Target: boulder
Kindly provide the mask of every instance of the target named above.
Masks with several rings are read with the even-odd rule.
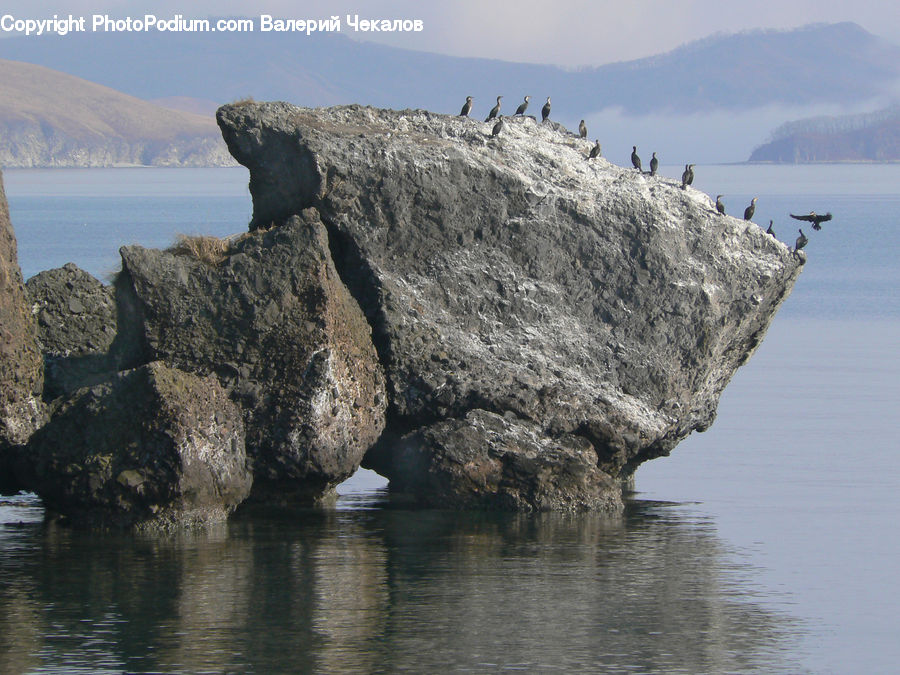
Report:
[[[509,414],[502,416],[481,410],[472,410],[464,418],[446,420],[417,430],[397,442],[392,452],[392,486],[395,491],[412,495],[419,504],[440,507],[529,511],[598,511],[618,508],[621,489],[610,476],[599,469],[596,451],[586,438],[571,434],[550,438],[540,426]]]
[[[572,491],[571,504],[621,505],[619,487],[643,461],[666,454],[693,430],[704,430],[713,422],[719,397],[738,366],[750,357],[798,276],[803,260],[754,224],[718,214],[707,194],[660,176],[653,177],[587,156],[593,144],[552,123],[540,124],[530,117],[506,118],[504,131],[492,139],[490,126],[475,120],[414,110],[394,111],[355,106],[310,110],[283,103],[243,103],[220,107],[216,117],[232,155],[249,169],[254,208],[251,229],[269,227],[304,209],[315,208],[328,229],[336,268],[373,326],[373,339],[386,374],[390,402],[386,433],[363,461],[405,489],[412,453],[441,473],[450,437],[462,434],[482,453],[497,445],[491,425],[472,422],[488,412],[505,419],[504,439],[543,436],[525,454],[545,453],[546,471],[568,472],[570,449],[587,450],[571,438],[582,438],[596,454],[596,468],[610,480],[590,480],[598,492],[591,501]],[[496,498],[517,508],[564,504],[569,496],[528,498],[524,489],[518,499]],[[470,503],[481,498],[473,494],[447,496],[446,503]],[[455,481],[459,491],[473,491],[477,481]]]
[[[42,357],[36,341],[35,325],[25,299],[22,275],[17,256],[17,243],[10,219],[2,178],[0,174],[0,493],[16,492],[20,487],[9,464],[13,449],[25,443],[33,432],[43,421],[44,413],[41,397],[43,378]]]
[[[27,298],[32,314],[36,319],[38,343],[43,354],[45,370],[44,399],[49,400],[83,387],[100,382],[115,373],[116,368],[108,352],[117,332],[115,297],[113,287],[107,286],[71,262],[60,268],[44,271],[30,278],[25,285]]]
[[[33,435],[27,448],[28,463],[18,470],[28,488],[39,495],[49,511],[61,514],[78,524],[94,527],[119,527],[146,528],[209,523],[223,520],[248,495],[252,479],[245,452],[242,415],[213,376],[199,377],[156,362],[122,373],[105,383],[85,388],[55,402],[51,420]]]
[[[332,496],[334,487],[354,473],[383,428],[386,397],[383,373],[371,340],[371,330],[356,303],[342,283],[331,261],[326,230],[314,210],[289,216],[279,229],[258,231],[230,244],[224,255],[206,261],[188,253],[154,250],[133,246],[121,249],[123,268],[117,280],[120,361],[135,363],[160,360],[175,368],[203,375],[214,373],[243,412],[248,450],[254,473],[254,501],[309,503]]]

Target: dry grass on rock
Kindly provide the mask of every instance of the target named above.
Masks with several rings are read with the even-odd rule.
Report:
[[[190,236],[178,234],[174,245],[167,250],[176,255],[188,256],[210,266],[216,266],[222,262],[230,251],[231,241],[213,236],[205,235]]]

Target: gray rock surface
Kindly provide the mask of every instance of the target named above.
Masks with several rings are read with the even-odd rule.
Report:
[[[311,502],[330,496],[333,487],[357,471],[364,454],[382,433],[387,400],[383,375],[371,338],[371,329],[339,277],[330,259],[326,230],[314,210],[295,215],[279,229],[255,232],[234,243],[224,261],[212,266],[189,256],[132,246],[121,249],[123,269],[117,281],[120,333],[116,347],[120,362],[133,364],[159,359],[171,366],[199,374],[214,373],[244,413],[248,452],[254,467],[253,498],[263,501]]]
[[[40,399],[43,381],[42,358],[36,342],[34,322],[25,300],[22,276],[17,257],[17,244],[8,209],[2,178],[0,173],[0,493],[17,492],[19,487],[8,463],[12,448],[26,442],[31,434],[43,422],[44,412]]]
[[[252,478],[245,454],[242,415],[213,376],[200,377],[155,363],[122,374],[106,383],[79,390],[69,398],[57,400],[51,420],[33,435],[28,447],[28,464],[19,471],[27,485],[41,497],[48,509],[65,515],[78,524],[96,527],[160,527],[221,521],[248,495]]]
[[[44,398],[49,400],[87,385],[98,383],[115,373],[116,367],[108,352],[117,332],[116,306],[113,287],[103,285],[98,279],[69,262],[61,268],[44,271],[30,278],[25,285],[27,298],[32,314],[36,319],[38,343],[44,356],[45,366]]]
[[[391,478],[394,491],[414,495],[420,504],[443,507],[529,511],[597,511],[618,509],[620,487],[610,476],[599,469],[597,453],[585,437],[565,433],[556,438],[548,438],[541,426],[518,418],[509,413],[503,416],[481,410],[473,410],[461,419],[449,419],[420,429],[399,440],[392,450],[393,468]]]
[[[303,209],[314,206],[329,229],[335,264],[373,326],[373,338],[387,375],[390,404],[386,434],[364,461],[393,480],[402,478],[413,451],[427,464],[440,465],[444,435],[465,434],[470,444],[495,447],[489,425],[473,423],[470,413],[484,411],[504,416],[509,426],[501,435],[513,439],[527,434],[548,453],[576,435],[589,443],[609,481],[594,481],[599,503],[620,504],[614,492],[603,487],[627,479],[642,461],[667,454],[683,437],[712,423],[720,394],[738,366],[750,357],[798,275],[803,261],[752,223],[718,215],[707,195],[662,177],[652,177],[586,157],[593,143],[575,137],[554,123],[540,124],[529,118],[508,118],[503,134],[491,140],[490,127],[478,121],[419,111],[392,111],[354,106],[309,110],[282,103],[246,103],[221,107],[216,116],[233,157],[249,168],[254,210],[252,228],[278,223]],[[543,497],[529,506],[538,509],[559,501]]]

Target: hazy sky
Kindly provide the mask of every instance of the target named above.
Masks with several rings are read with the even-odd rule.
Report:
[[[415,0],[336,0],[264,0],[252,3],[229,0],[184,0],[149,3],[120,0],[76,0],[38,5],[20,0],[4,3],[2,12],[24,18],[73,13],[79,15],[99,13],[139,16],[147,10],[161,16],[179,13],[188,18],[201,18],[211,14],[256,16],[262,12],[286,18],[326,18],[332,15],[358,14],[363,17],[420,18],[426,23],[423,33],[368,35],[372,39],[404,47],[457,55],[575,66],[594,65],[658,54],[684,43],[719,32],[731,33],[751,28],[789,28],[817,22],[855,21],[871,32],[900,44],[900,14],[891,2],[883,0],[761,0],[630,0],[556,1],[508,0],[448,0],[439,4]],[[343,32],[353,38],[353,33],[345,27]]]
[[[717,32],[729,33],[752,28],[789,28],[816,22],[854,21],[874,33],[900,44],[900,15],[893,3],[882,0],[763,0],[630,0],[556,1],[510,0],[446,0],[439,5],[418,0],[303,0],[262,0],[253,3],[233,0],[184,0],[147,3],[122,0],[80,0],[43,4],[16,0],[4,3],[0,12],[24,18],[64,14],[89,15],[94,13],[139,16],[148,11],[161,16],[179,13],[188,18],[201,18],[211,14],[256,16],[262,12],[285,18],[326,18],[337,13],[343,20],[347,13],[380,18],[419,18],[425,21],[425,31],[417,34],[385,34],[368,38],[404,47],[450,54],[572,66],[600,64],[652,55]],[[344,35],[355,36],[345,27]]]

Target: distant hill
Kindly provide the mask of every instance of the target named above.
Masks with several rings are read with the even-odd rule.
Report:
[[[40,66],[20,62],[0,60],[0,167],[149,165],[162,166],[200,166],[233,164],[213,118],[170,110],[91,82]]]
[[[418,107],[456,113],[467,95],[475,96],[477,115],[485,114],[498,94],[505,94],[504,107],[512,110],[524,94],[531,94],[538,109],[547,95],[553,96],[554,117],[571,127],[589,113],[616,106],[631,114],[687,114],[718,109],[737,110],[770,105],[804,105],[868,100],[886,93],[900,78],[900,49],[851,23],[809,26],[789,31],[755,31],[711,37],[650,58],[575,70],[549,66],[437,55],[354,41],[341,34],[317,34],[310,37],[279,33],[228,33],[74,34],[36,38],[17,37],[0,40],[0,57],[14,58],[60,70],[148,100],[183,96],[217,104],[249,96],[262,100],[278,99],[309,106],[357,102],[392,108]],[[541,58],[536,44],[535,59]]]
[[[754,162],[795,163],[855,161],[900,161],[900,106],[893,106],[874,113],[831,117],[816,117],[787,123],[775,130],[770,141],[754,150],[749,161]]]

